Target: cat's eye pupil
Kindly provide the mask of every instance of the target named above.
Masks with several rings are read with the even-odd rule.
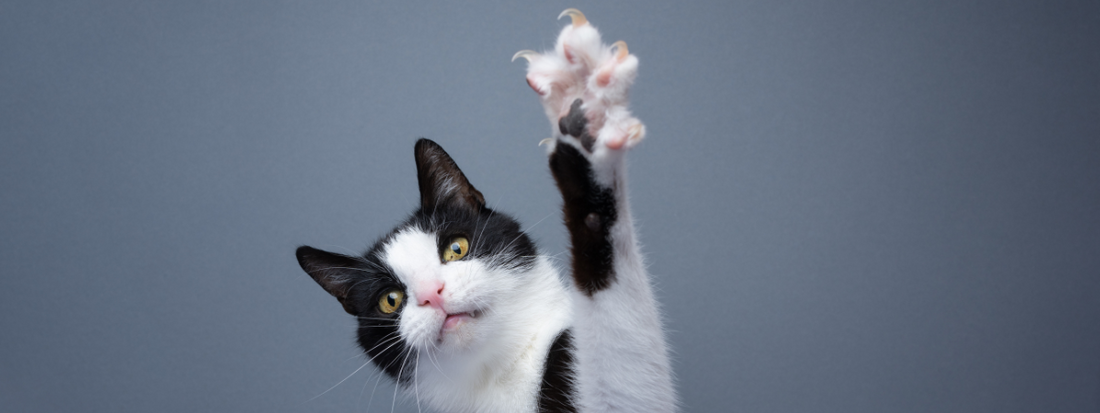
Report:
[[[469,251],[469,242],[464,236],[455,236],[449,239],[451,243],[441,246],[441,259],[443,263],[463,259]]]
[[[391,314],[395,312],[402,303],[405,294],[399,290],[391,290],[378,300],[379,310],[385,314]]]

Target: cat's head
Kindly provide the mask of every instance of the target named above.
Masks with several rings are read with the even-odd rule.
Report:
[[[414,213],[361,256],[347,256],[303,246],[295,252],[300,265],[312,278],[339,301],[347,312],[359,319],[358,341],[375,364],[400,381],[410,353],[427,351],[445,357],[491,347],[498,336],[519,329],[515,314],[523,313],[528,297],[539,293],[530,290],[536,267],[541,265],[533,243],[513,218],[487,208],[482,194],[473,187],[449,155],[438,144],[423,138],[414,145],[421,205]]]

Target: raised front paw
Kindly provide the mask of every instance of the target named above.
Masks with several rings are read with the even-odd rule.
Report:
[[[628,91],[637,73],[638,59],[629,53],[625,42],[619,41],[609,45],[603,44],[599,33],[577,9],[566,9],[558,18],[569,16],[573,23],[564,28],[558,37],[554,50],[542,53],[526,50],[516,53],[512,60],[522,57],[529,61],[527,83],[539,96],[551,124],[564,137],[571,136],[589,153],[597,152],[604,148],[615,150],[632,147],[644,138],[645,126],[628,111]]]

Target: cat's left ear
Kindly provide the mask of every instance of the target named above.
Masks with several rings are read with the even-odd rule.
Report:
[[[302,269],[308,274],[327,292],[336,298],[348,314],[358,315],[349,299],[350,288],[357,279],[354,275],[359,271],[360,262],[354,258],[305,246],[296,249],[296,256]]]
[[[439,205],[450,204],[476,213],[486,206],[483,195],[473,187],[453,160],[439,145],[430,140],[422,138],[415,143],[415,156],[418,174],[418,180],[421,197],[421,208],[430,211]]]

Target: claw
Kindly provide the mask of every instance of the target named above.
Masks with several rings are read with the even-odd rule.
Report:
[[[533,57],[538,56],[538,53],[532,50],[522,50],[515,53],[511,59],[512,63],[518,58],[525,58],[528,62],[532,61]]]
[[[639,141],[644,138],[645,134],[645,128],[643,124],[639,123],[630,127],[628,131],[628,141],[633,143]]]
[[[640,123],[632,125],[628,128],[625,134],[613,136],[605,141],[607,147],[614,150],[618,150],[626,147],[628,148],[636,144],[644,138],[645,134],[645,127]]]
[[[629,54],[628,48],[625,42],[620,40],[615,42],[611,47],[616,50],[615,57],[616,55],[617,60],[621,61],[625,59]]]
[[[554,138],[546,138],[542,140],[537,144],[540,146],[540,147],[553,142],[554,140]]]
[[[572,21],[572,26],[577,27],[587,24],[587,21],[583,13],[578,10],[574,8],[570,8],[563,11],[558,17],[559,21],[563,16],[569,16]]]

